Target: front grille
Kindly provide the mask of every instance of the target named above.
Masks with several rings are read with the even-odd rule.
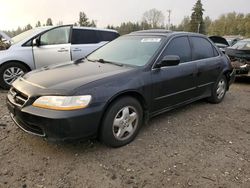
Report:
[[[12,87],[9,92],[10,97],[11,95],[12,101],[13,103],[19,106],[23,106],[28,100],[28,96],[14,88],[15,87]]]

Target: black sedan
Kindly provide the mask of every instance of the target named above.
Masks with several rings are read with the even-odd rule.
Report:
[[[136,137],[144,121],[151,117],[206,97],[211,103],[218,103],[222,101],[234,78],[234,72],[230,64],[230,60],[205,36],[200,34],[180,32],[171,32],[163,30],[149,30],[136,32],[120,37],[97,50],[84,59],[60,65],[47,67],[28,73],[14,82],[7,96],[7,105],[13,120],[25,132],[55,140],[65,140],[96,136],[104,143],[113,147],[118,147],[129,143]]]

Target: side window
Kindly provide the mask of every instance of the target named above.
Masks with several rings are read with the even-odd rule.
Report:
[[[40,40],[40,44],[42,45],[46,45],[61,44],[65,44],[69,43],[69,39],[70,27],[58,27],[60,28],[56,28],[47,32],[42,35],[41,34]]]
[[[193,60],[197,60],[209,58],[214,57],[218,55],[218,51],[216,55],[215,53],[216,51],[210,42],[204,38],[200,37],[190,37],[193,49]]]
[[[97,37],[97,32],[95,30],[83,29],[73,29],[72,34],[72,44],[89,44],[98,43],[100,42],[98,36]]]
[[[163,53],[163,54],[162,58],[167,55],[178,55],[180,58],[180,62],[182,63],[186,62],[191,61],[191,50],[188,38],[186,37],[180,37],[176,38],[172,39],[169,44]]]
[[[101,41],[111,41],[118,37],[120,35],[118,33],[109,31],[98,31],[99,35],[101,39]]]
[[[213,52],[215,57],[218,56],[219,56],[219,55],[218,51],[214,48],[216,47],[213,47]]]

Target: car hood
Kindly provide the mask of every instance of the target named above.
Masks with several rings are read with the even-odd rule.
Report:
[[[121,73],[126,72],[132,69],[131,67],[127,67],[121,66],[105,63],[105,64],[102,63],[85,61],[80,63],[71,62],[63,64],[47,67],[33,71],[23,76],[22,80],[31,85],[39,87],[44,89],[57,90],[66,90],[70,91],[75,89],[86,84],[117,74]]]

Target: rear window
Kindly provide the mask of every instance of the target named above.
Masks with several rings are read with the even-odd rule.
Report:
[[[118,37],[120,35],[118,33],[109,31],[98,31],[100,38],[101,41],[111,41]]]
[[[88,44],[99,43],[100,41],[97,34],[97,31],[88,29],[73,29],[72,32],[72,38],[71,40],[72,44]]]
[[[209,58],[217,56],[218,54],[210,42],[204,38],[200,37],[190,37],[191,43],[192,43],[193,51],[193,60],[197,60]]]

